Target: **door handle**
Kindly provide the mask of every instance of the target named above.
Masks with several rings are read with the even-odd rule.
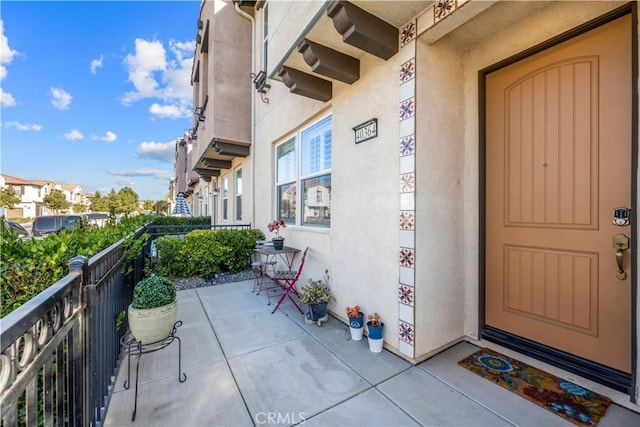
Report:
[[[624,270],[623,265],[623,261],[624,251],[629,248],[629,237],[623,234],[618,234],[613,236],[613,247],[616,251],[615,256],[618,269],[616,273],[616,277],[620,280],[624,280],[627,278],[627,274]]]

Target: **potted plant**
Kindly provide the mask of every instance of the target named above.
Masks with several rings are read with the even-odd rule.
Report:
[[[382,351],[383,343],[384,324],[381,319],[377,312],[367,316],[368,341],[369,347],[371,352],[378,353]]]
[[[301,302],[307,304],[308,312],[305,316],[306,323],[312,323],[317,322],[318,326],[321,326],[321,322],[327,320],[327,304],[335,299],[332,294],[328,286],[328,270],[325,270],[325,276],[323,280],[317,280],[309,279],[308,284],[301,287],[300,298]]]
[[[284,237],[279,236],[279,228],[286,228],[286,223],[282,220],[274,220],[267,225],[269,232],[276,232],[276,237],[272,238],[274,249],[279,250],[283,249],[284,243]]]
[[[177,310],[176,288],[172,280],[162,276],[150,276],[135,284],[132,302],[128,309],[128,319],[131,332],[135,339],[143,344],[148,344],[162,341],[170,335],[176,322]]]
[[[345,310],[349,319],[349,324],[350,332],[352,340],[357,341],[361,340],[363,336],[364,324],[364,314],[360,310],[360,305],[356,305],[353,307],[347,306]]]

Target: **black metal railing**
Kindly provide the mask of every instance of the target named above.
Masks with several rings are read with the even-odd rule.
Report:
[[[130,272],[126,275],[122,273],[123,264],[131,259],[127,255],[123,239],[91,258],[74,257],[69,264],[69,274],[8,315],[1,319],[0,351],[0,426],[101,426],[108,406],[121,355],[120,341],[126,332],[126,319],[119,328],[118,318],[124,314],[132,299],[133,285],[143,277],[145,247],[132,258]],[[175,226],[158,226],[148,225],[137,230],[134,238],[139,238],[145,233],[155,237],[166,234],[176,234]],[[193,229],[252,228],[248,225],[217,226],[186,226],[179,234],[185,234]]]

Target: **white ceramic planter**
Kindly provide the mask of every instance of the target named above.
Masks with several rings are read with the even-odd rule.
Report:
[[[364,327],[356,328],[350,327],[349,330],[350,328],[351,339],[355,341],[359,341],[362,340],[363,336]]]
[[[177,300],[172,303],[161,307],[149,309],[136,309],[131,306],[128,309],[128,319],[131,332],[136,340],[144,344],[154,343],[162,340],[168,337],[171,333],[177,317]]]
[[[378,353],[382,352],[383,346],[383,338],[377,339],[373,339],[369,337],[368,336],[368,341],[369,347],[371,352]]]

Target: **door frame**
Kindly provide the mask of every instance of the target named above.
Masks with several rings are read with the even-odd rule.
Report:
[[[637,323],[638,301],[638,238],[638,209],[638,42],[638,18],[636,2],[632,2],[606,14],[572,29],[479,71],[478,75],[479,105],[479,229],[479,316],[478,321],[480,337],[508,348],[630,395],[632,403],[636,403],[635,391],[638,378],[638,327]],[[495,71],[552,47],[630,13],[632,17],[632,39],[631,43],[632,85],[631,174],[631,209],[633,214],[631,220],[631,260],[632,273],[630,279],[632,304],[631,347],[631,374],[616,370],[559,350],[543,345],[486,325],[485,320],[486,264],[486,98],[486,76]]]

